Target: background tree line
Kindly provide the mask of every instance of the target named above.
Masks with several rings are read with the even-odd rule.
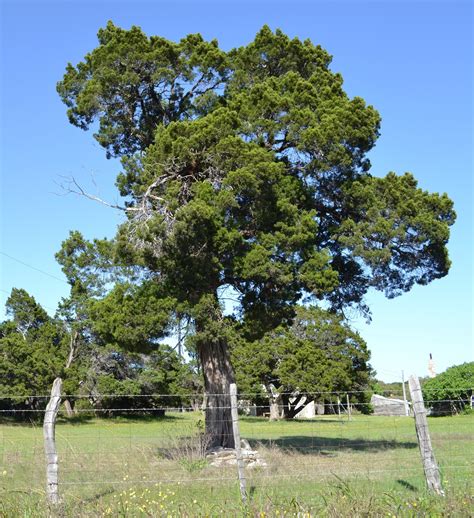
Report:
[[[53,318],[25,290],[14,288],[6,304],[8,319],[0,324],[0,405],[2,410],[44,410],[52,381],[58,376],[64,379],[63,390],[67,411],[94,409],[105,411],[101,415],[116,415],[123,409],[150,409],[162,407],[200,407],[204,396],[203,381],[193,344],[193,335],[182,322],[170,322],[171,314],[160,314],[153,302],[157,300],[152,293],[123,279],[113,287],[103,288],[100,296],[97,270],[87,286],[77,278],[69,298],[63,300]],[[238,326],[229,322],[231,353],[240,392],[243,398],[262,407],[279,407],[273,418],[293,417],[303,394],[306,403],[330,401],[327,392],[361,391],[352,397],[352,402],[366,402],[368,395],[362,392],[371,385],[370,354],[363,339],[338,317],[320,309],[300,307],[293,325],[289,328],[281,327],[266,335],[257,343],[246,340],[238,331]],[[162,328],[166,320],[168,334],[175,333],[180,325],[181,341],[173,348],[161,340],[166,334]],[[70,250],[71,239],[85,250],[83,238],[75,233],[64,243],[62,252],[58,256],[62,261],[64,249]],[[71,353],[73,357],[69,367],[64,368]],[[186,355],[177,354],[180,349],[186,349]],[[75,249],[76,258],[85,258]]]
[[[82,322],[71,322],[73,307],[79,307],[72,297],[63,300],[55,316],[51,317],[25,290],[14,288],[6,304],[8,319],[0,324],[0,409],[20,411],[16,417],[33,418],[27,411],[44,409],[52,382],[57,376],[64,377],[65,406],[69,414],[77,410],[100,410],[103,416],[120,414],[128,409],[148,411],[157,408],[199,408],[204,398],[203,380],[192,344],[192,336],[187,336],[186,329],[180,329],[181,341],[173,348],[156,338],[156,325],[163,336],[161,323],[169,317],[159,316],[153,304],[153,295],[129,284],[123,284],[123,279],[102,297],[81,297]],[[241,398],[269,411],[271,418],[292,418],[300,409],[299,402],[335,403],[336,393],[344,394],[350,391],[350,402],[363,412],[370,412],[370,394],[376,393],[391,397],[402,397],[401,382],[385,383],[375,379],[375,373],[369,364],[370,354],[362,337],[351,329],[342,318],[321,309],[300,306],[291,327],[280,326],[255,343],[247,340],[235,330],[230,336],[231,354]],[[474,362],[452,367],[434,379],[422,378],[422,387],[425,401],[435,414],[456,413],[469,406],[474,387]],[[73,340],[77,342],[71,367],[65,368]],[[169,327],[169,333],[175,333],[179,322]],[[91,293],[92,283],[84,292]],[[77,244],[78,234],[71,235]],[[177,352],[184,349],[186,354],[182,355]]]

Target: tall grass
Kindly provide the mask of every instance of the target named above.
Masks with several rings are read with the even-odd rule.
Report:
[[[222,468],[210,467],[203,457],[201,414],[179,414],[159,419],[85,419],[60,422],[56,430],[60,462],[60,487],[63,503],[56,513],[65,516],[302,516],[387,516],[469,516],[473,506],[474,415],[428,419],[436,456],[441,468],[446,497],[441,499],[427,493],[412,419],[357,416],[351,421],[326,418],[304,421],[269,422],[260,418],[241,418],[241,433],[267,462],[267,467],[247,471],[250,506],[243,508],[240,503],[236,469],[232,466]],[[0,427],[0,516],[49,517],[44,494],[44,464],[41,427],[4,422]]]

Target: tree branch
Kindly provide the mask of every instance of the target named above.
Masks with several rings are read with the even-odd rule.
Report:
[[[132,207],[124,207],[117,204],[113,204],[106,201],[97,196],[91,194],[85,191],[78,183],[74,177],[63,177],[66,181],[65,183],[61,183],[60,186],[65,192],[65,194],[76,194],[82,196],[91,200],[99,203],[105,206],[127,212],[139,210]]]

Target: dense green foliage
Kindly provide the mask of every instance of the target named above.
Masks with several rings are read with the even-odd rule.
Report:
[[[6,311],[11,319],[0,324],[0,408],[27,409],[36,409],[45,404],[46,398],[38,398],[33,396],[45,396],[50,392],[52,381],[63,372],[67,354],[68,336],[61,324],[54,319],[49,317],[43,308],[25,290],[14,288],[6,302]]]
[[[352,403],[362,403],[369,386],[371,370],[369,363],[370,354],[364,340],[337,316],[328,312],[315,308],[298,307],[296,316],[291,327],[282,326],[267,334],[257,343],[250,342],[240,339],[232,348],[232,359],[236,372],[239,389],[251,399],[258,395],[265,397],[272,393],[280,395],[285,417],[290,417],[294,414],[300,397],[304,396],[307,402],[314,400],[320,402],[336,400],[335,392],[361,391],[352,397]]]
[[[82,320],[77,319],[72,326],[64,319],[49,317],[44,310],[24,289],[13,289],[7,303],[7,313],[11,319],[0,324],[0,407],[5,410],[39,410],[44,408],[54,379],[59,376],[64,379],[63,394],[72,406],[83,409],[108,410],[113,414],[128,408],[143,408],[172,407],[194,404],[187,395],[197,391],[200,386],[199,380],[192,365],[186,363],[173,349],[163,344],[155,344],[152,350],[153,332],[142,333],[146,314],[140,298],[136,310],[128,314],[133,300],[124,300],[120,285],[104,299],[101,307],[97,299],[82,297],[81,312]],[[82,335],[76,344],[71,365],[66,368],[73,336],[80,325]],[[114,331],[121,328],[129,328],[128,334],[120,333],[120,340],[115,338]],[[62,303],[61,311],[72,306],[72,297]],[[151,304],[150,313],[155,308]],[[119,292],[123,297],[116,298]],[[133,352],[134,348],[142,352]]]
[[[123,171],[117,179],[121,194],[128,197],[129,220],[117,235],[120,251],[132,263],[149,267],[178,299],[194,305],[221,286],[231,286],[240,293],[245,316],[254,320],[273,317],[270,325],[280,324],[283,307],[294,304],[303,293],[330,300],[335,309],[352,303],[363,307],[363,296],[372,285],[391,296],[446,274],[449,264],[445,246],[454,217],[450,199],[421,191],[411,175],[374,178],[368,172],[370,164],[366,156],[379,134],[380,116],[360,98],[349,99],[342,89],[342,77],[329,69],[331,58],[321,47],[263,28],[250,45],[224,53],[214,41],[207,43],[198,35],[189,35],[177,44],[158,37],[146,37],[137,26],[127,32],[110,23],[99,31],[99,46],[75,67],[70,64],[57,90],[68,107],[71,122],[85,129],[97,118],[101,120],[96,138],[111,154],[123,157]]]
[[[198,34],[188,35],[176,44],[158,36],[147,37],[137,26],[125,31],[110,22],[98,33],[99,45],[76,65],[69,64],[57,90],[68,109],[70,123],[83,129],[96,128],[95,137],[109,156],[120,157],[123,165],[115,183],[125,200],[126,222],[120,226],[115,241],[84,244],[86,253],[100,262],[101,248],[105,248],[112,265],[131,268],[135,273],[134,283],[153,295],[164,333],[166,313],[171,320],[177,311],[193,325],[193,347],[201,362],[207,395],[226,393],[233,376],[227,345],[238,320],[239,335],[259,348],[265,346],[264,337],[282,326],[291,327],[300,300],[316,305],[323,301],[331,312],[341,312],[349,306],[370,315],[364,296],[373,287],[392,297],[446,275],[450,266],[446,245],[455,216],[451,200],[445,195],[431,194],[419,188],[412,174],[372,177],[367,154],[375,144],[380,128],[380,115],[360,97],[349,98],[343,89],[342,76],[330,69],[331,57],[323,48],[263,27],[249,45],[224,52],[215,41],[207,42]],[[222,318],[222,297],[225,292],[235,293],[240,303],[232,318]],[[230,415],[213,414],[214,424],[230,420]],[[79,271],[85,268],[72,255],[70,267]],[[229,406],[216,396],[210,407]],[[228,437],[230,431],[221,429],[214,434]]]
[[[457,412],[470,405],[470,398],[474,393],[474,362],[470,362],[448,368],[445,372],[425,381],[422,386],[423,397],[427,406],[431,407],[434,413]]]

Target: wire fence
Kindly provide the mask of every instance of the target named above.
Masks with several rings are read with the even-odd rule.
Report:
[[[159,488],[164,491],[180,490],[183,497],[218,502],[238,498],[238,481],[235,454],[223,448],[209,449],[210,440],[205,427],[205,410],[160,403],[156,406],[139,408],[143,397],[174,401],[184,395],[152,394],[138,396],[130,394],[125,396],[135,402],[132,406],[113,405],[109,408],[85,408],[79,403],[88,398],[82,395],[62,396],[76,402],[72,417],[61,407],[57,418],[56,437],[59,466],[59,490],[63,500],[86,499],[101,494]],[[269,420],[270,404],[254,404],[262,395],[239,394],[239,422],[248,492],[254,497],[283,494],[309,498],[316,488],[342,481],[353,484],[374,484],[385,489],[398,486],[419,487],[425,483],[413,417],[406,417],[403,405],[384,409],[389,415],[372,415],[361,413],[367,411],[367,402],[360,402],[362,392],[319,394],[319,401],[309,411],[307,404],[297,419]],[[27,492],[44,493],[46,482],[42,422],[44,408],[27,409],[5,408],[5,402],[17,403],[25,400],[25,396],[0,396],[4,406],[0,411],[0,493]],[[453,484],[464,484],[474,476],[474,415],[430,418],[429,427],[434,451],[443,477]],[[444,403],[458,409],[459,400],[424,401],[428,409]],[[281,416],[289,409],[277,401],[272,408]],[[31,395],[27,399],[47,400],[45,395]],[[108,394],[111,399],[123,400],[124,395]],[[212,411],[230,410],[230,406],[224,405]],[[197,394],[188,394],[185,399],[192,400]]]

